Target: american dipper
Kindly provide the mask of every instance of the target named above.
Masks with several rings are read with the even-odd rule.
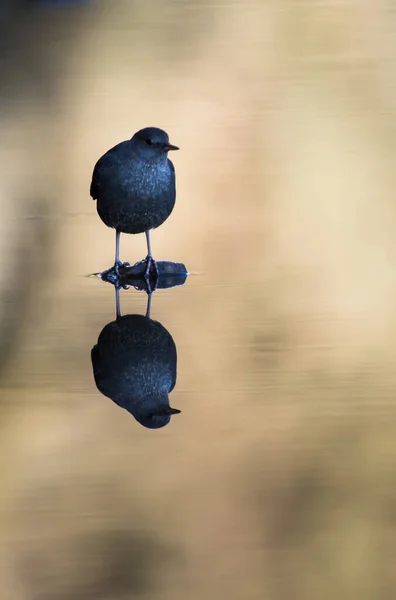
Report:
[[[176,381],[176,370],[177,358],[176,347],[171,335],[160,323],[142,315],[132,314],[118,317],[104,327],[99,336],[97,344],[92,348],[91,355],[95,383],[100,392],[131,413],[140,424],[151,429],[161,428],[169,423],[171,415],[180,413],[180,411],[170,407],[168,395],[174,388]],[[116,312],[119,314],[119,305]]]
[[[159,226],[168,218],[174,207],[176,194],[175,187],[175,167],[168,158],[168,151],[179,149],[169,143],[168,133],[158,128],[148,127],[139,131],[129,140],[120,143],[103,155],[95,165],[90,190],[91,197],[97,201],[97,212],[104,223],[116,230],[115,268],[117,273],[120,264],[119,255],[120,233],[136,234],[145,232],[148,252],[145,276],[149,276],[152,264],[157,273],[155,261],[152,256],[150,241],[150,230]]]

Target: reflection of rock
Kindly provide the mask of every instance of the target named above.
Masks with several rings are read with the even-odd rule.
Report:
[[[168,425],[171,415],[181,412],[170,407],[168,395],[175,386],[177,356],[176,349],[172,336],[160,323],[145,316],[134,314],[120,317],[105,326],[99,336],[97,345],[92,348],[91,355],[95,382],[100,392],[131,413],[139,423],[149,428],[159,428]]]
[[[125,286],[131,286],[149,291],[159,288],[168,288],[176,286],[180,286],[184,284],[188,275],[187,269],[183,263],[177,263],[169,261],[159,261],[156,263],[158,271],[158,275],[151,273],[149,283],[144,277],[146,266],[146,261],[144,260],[130,266],[129,263],[123,263],[119,268],[119,275],[116,274],[114,267],[104,271],[98,275],[103,281],[111,283],[114,285]]]

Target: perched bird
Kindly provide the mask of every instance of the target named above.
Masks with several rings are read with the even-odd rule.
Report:
[[[157,429],[168,424],[172,415],[181,411],[170,407],[168,395],[175,387],[177,358],[176,347],[171,335],[160,323],[142,315],[132,314],[121,316],[106,325],[99,335],[98,342],[91,351],[91,357],[95,382],[100,392],[131,413],[139,423],[148,428]]]
[[[168,133],[152,126],[139,131],[129,140],[122,142],[111,149],[99,159],[94,168],[90,192],[91,197],[97,201],[97,212],[104,223],[116,230],[116,243],[115,266],[117,274],[120,263],[119,256],[120,233],[136,234],[145,232],[148,252],[145,276],[149,276],[152,264],[156,272],[156,265],[152,256],[150,240],[150,230],[159,226],[168,218],[174,207],[176,195],[175,184],[175,169],[168,157],[168,151],[179,148],[169,143]]]

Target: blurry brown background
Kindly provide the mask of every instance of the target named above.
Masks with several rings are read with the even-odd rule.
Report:
[[[396,4],[393,0],[295,1],[94,0],[70,7],[21,2],[1,15],[0,70],[0,416],[1,420],[0,547],[1,600],[252,599],[388,600],[395,598],[396,486],[396,341],[396,222],[395,199],[396,91]],[[151,314],[173,334],[179,353],[179,378],[171,402],[183,411],[165,430],[147,431],[94,388],[89,352],[103,326],[115,317],[112,287],[84,276],[112,264],[115,236],[98,218],[88,190],[94,161],[109,148],[147,124],[163,127],[181,150],[174,158],[179,193],[173,215],[152,237],[155,258],[184,261],[192,273],[185,287],[156,293]],[[145,256],[144,236],[121,236],[121,258],[132,262]],[[122,293],[122,313],[144,312],[145,296],[133,290]]]

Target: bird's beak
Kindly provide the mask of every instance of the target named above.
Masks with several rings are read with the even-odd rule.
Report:
[[[166,409],[166,413],[169,414],[177,414],[181,413],[181,411],[177,409],[170,407]]]
[[[179,147],[175,146],[171,144],[167,144],[163,146],[163,150],[167,152],[170,151],[174,151],[179,150]]]

